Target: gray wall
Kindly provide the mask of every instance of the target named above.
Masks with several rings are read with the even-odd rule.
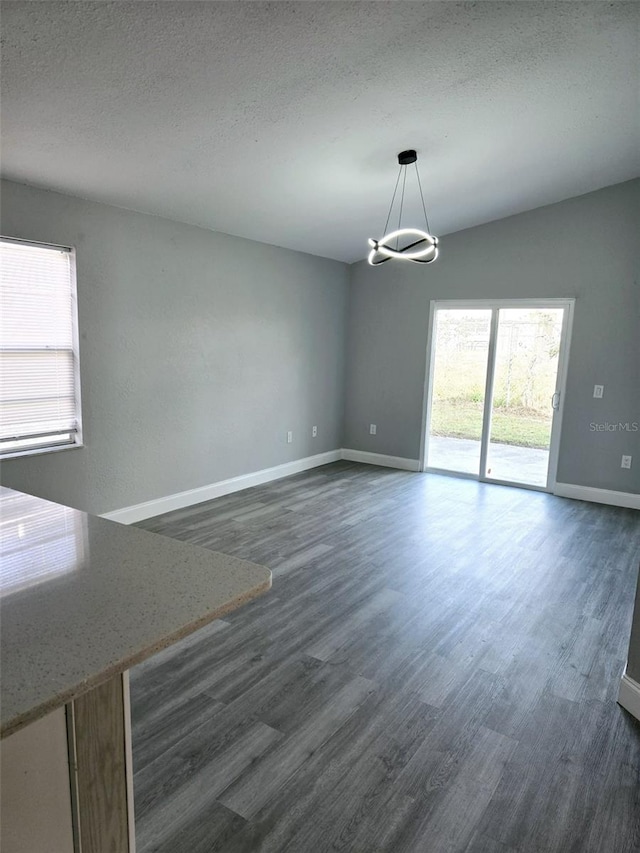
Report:
[[[85,448],[7,461],[1,469],[4,484],[94,512],[104,512],[342,446],[416,459],[419,454],[429,301],[437,298],[577,297],[558,477],[561,482],[640,493],[640,433],[593,433],[590,421],[640,421],[640,299],[638,245],[640,181],[633,181],[443,238],[441,259],[432,267],[390,263],[375,270],[362,262],[349,269],[343,264],[9,182],[2,182],[2,232],[18,237],[74,245],[77,251]],[[632,471],[619,469],[622,452],[635,456]],[[605,384],[605,400],[592,399],[594,383]],[[368,423],[378,424],[378,436],[368,436]],[[294,444],[286,445],[286,430],[294,430]],[[320,428],[317,440],[309,435],[313,424]]]
[[[345,327],[347,310],[348,267],[341,263],[8,182],[2,182],[2,234],[75,246],[77,262],[81,370],[85,448],[6,461],[2,467],[3,484],[98,514],[340,447],[343,424]],[[294,443],[286,444],[286,430],[294,431]],[[311,425],[318,425],[318,438],[311,439]]]
[[[562,482],[634,493],[640,492],[640,433],[590,431],[590,422],[640,422],[640,180],[634,180],[550,206],[450,235],[441,240],[442,255],[432,267],[391,262],[374,269],[363,261],[352,267],[349,310],[345,447],[417,459],[419,454],[430,300],[532,297],[576,297],[576,303],[557,480]],[[632,471],[620,469],[622,453],[634,455]],[[593,400],[593,384],[605,384],[605,399]],[[377,436],[368,435],[368,424],[377,423]]]

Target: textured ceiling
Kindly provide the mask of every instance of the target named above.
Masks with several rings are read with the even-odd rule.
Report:
[[[395,154],[405,147],[416,147],[433,232],[441,235],[628,179],[640,173],[638,33],[639,3],[546,2],[273,2],[3,2],[2,136],[4,177],[324,256],[353,262],[367,254],[366,237],[380,236],[397,173]]]

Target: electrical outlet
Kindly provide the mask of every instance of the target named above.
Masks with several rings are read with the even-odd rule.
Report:
[[[369,429],[369,434],[372,435],[376,435],[377,433],[377,425],[375,424],[370,424]]]
[[[621,468],[626,469],[631,469],[632,460],[632,456],[630,455],[623,455],[622,457],[621,464]]]
[[[318,430],[317,426],[313,426],[312,429],[312,437],[317,437],[317,434]]]
[[[594,388],[593,397],[599,399],[603,398],[604,389],[604,385],[594,385]]]
[[[287,443],[290,444],[292,443],[293,439],[293,433],[292,431],[288,431],[287,434]]]

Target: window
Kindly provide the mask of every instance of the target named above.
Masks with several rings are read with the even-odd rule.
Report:
[[[81,417],[74,250],[64,247],[0,238],[0,456],[7,457],[42,452],[81,444]]]

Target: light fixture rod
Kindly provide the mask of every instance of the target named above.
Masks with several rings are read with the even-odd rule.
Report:
[[[398,224],[398,232],[401,228],[401,224],[405,191],[406,183],[406,178],[407,166],[405,165],[400,168],[405,170],[404,171],[402,190],[400,205]],[[399,246],[399,236],[396,241],[396,250]]]
[[[424,198],[420,178],[418,169],[416,161],[415,163],[415,167],[417,178],[420,195],[421,199],[427,228],[426,229],[428,233],[431,233]]]
[[[390,206],[384,228],[382,233],[386,234],[392,211],[399,183],[402,170],[402,166],[400,166]]]

